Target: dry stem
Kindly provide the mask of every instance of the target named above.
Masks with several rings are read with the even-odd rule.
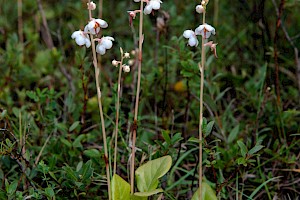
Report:
[[[99,78],[100,73],[100,69],[98,68],[97,61],[97,56],[95,46],[95,42],[92,34],[90,34],[91,40],[92,49],[93,57],[93,63],[95,70],[95,74],[97,93],[97,97],[99,109],[99,111],[101,122],[102,131],[103,139],[104,152],[104,156],[106,171],[107,180],[108,192],[109,200],[111,200],[111,191],[110,176],[109,159],[107,145],[105,126],[103,113],[101,97],[101,90]],[[89,16],[91,20],[92,18],[91,9],[90,11],[89,9]],[[89,4],[90,2],[90,0],[89,0]]]
[[[138,69],[138,78],[136,94],[135,109],[133,126],[132,143],[131,161],[130,172],[130,176],[131,194],[135,193],[134,192],[134,182],[135,154],[135,147],[137,130],[137,126],[138,110],[139,104],[140,86],[141,78],[142,58],[142,54],[143,34],[143,1],[141,1],[140,8],[140,12],[139,31],[139,39],[138,62],[139,60]]]
[[[199,130],[199,200],[202,200],[202,159],[202,132],[203,114],[203,97],[204,79],[204,74],[206,58],[205,51],[204,42],[205,44],[205,39],[206,38],[202,37],[201,54],[201,66],[200,63],[198,64],[200,72],[201,77],[200,82],[200,103]],[[205,24],[205,12],[203,12],[203,24]]]

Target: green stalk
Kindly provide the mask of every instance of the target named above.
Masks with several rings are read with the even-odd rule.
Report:
[[[116,174],[117,158],[117,154],[118,136],[119,116],[120,98],[121,86],[121,82],[122,68],[123,62],[124,56],[123,58],[123,53],[121,52],[122,53],[121,57],[121,61],[119,65],[118,83],[117,97],[116,108],[116,120],[115,127],[116,125],[115,132],[115,137],[114,154],[114,166],[113,170],[114,174]]]

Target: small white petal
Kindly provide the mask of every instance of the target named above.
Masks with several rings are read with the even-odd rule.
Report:
[[[85,40],[85,44],[88,49],[91,45],[91,43],[90,39],[86,38]]]
[[[76,31],[72,33],[71,38],[74,39],[80,35],[81,35],[82,31],[80,30],[78,31]]]
[[[86,42],[85,43],[85,38],[83,37],[76,37],[75,40],[76,43],[80,46],[84,45]]]
[[[151,5],[152,9],[156,10],[160,9],[160,2],[152,0],[151,0],[149,4]]]
[[[95,21],[99,24],[101,28],[107,28],[108,26],[107,22],[101,19],[96,19]]]
[[[134,0],[134,2],[140,2],[140,0]]]
[[[195,34],[194,31],[190,30],[185,30],[183,34],[184,37],[188,39],[189,38],[191,37]]]
[[[200,25],[199,27],[195,29],[195,34],[197,35],[201,35],[203,31],[205,26],[204,25]]]
[[[196,37],[191,37],[188,41],[188,43],[191,47],[196,46],[198,46],[198,41]]]
[[[104,55],[106,52],[106,50],[104,46],[99,44],[96,46],[96,52],[100,54],[100,55]]]
[[[102,40],[101,45],[103,45],[106,49],[110,49],[113,45],[112,41],[107,39],[103,39],[105,40]]]
[[[144,9],[144,14],[150,14],[152,12],[152,8],[151,4],[150,4],[146,5],[146,7]]]

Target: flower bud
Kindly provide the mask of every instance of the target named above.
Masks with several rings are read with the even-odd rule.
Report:
[[[130,54],[127,52],[124,53],[124,58],[130,58]]]
[[[87,3],[88,9],[89,10],[95,10],[96,8],[96,4],[92,1],[89,3]]]
[[[117,67],[118,65],[118,61],[114,60],[112,61],[112,65]]]
[[[203,6],[201,5],[197,5],[196,8],[196,12],[200,14],[204,12],[205,10]]]
[[[123,66],[123,71],[127,73],[130,72],[130,67],[127,65],[123,65],[122,68]]]

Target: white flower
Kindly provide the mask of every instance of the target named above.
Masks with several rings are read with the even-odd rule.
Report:
[[[144,14],[149,14],[153,11],[151,10],[156,10],[160,9],[160,4],[163,2],[159,0],[150,0],[147,4],[145,8],[144,9]]]
[[[86,45],[87,49],[88,48],[91,46],[91,42],[88,35],[83,32],[83,31],[80,30],[78,31],[73,32],[73,34],[71,36],[72,39],[75,39],[75,41],[79,46]]]
[[[184,37],[188,39],[189,39],[188,42],[188,43],[191,47],[196,46],[194,47],[198,46],[198,42],[199,43],[197,38],[195,32],[191,30],[185,30],[183,34]]]
[[[112,65],[117,67],[119,62],[115,60],[113,60],[112,63]]]
[[[140,0],[134,0],[134,2],[140,2]]]
[[[94,34],[98,34],[99,33],[101,28],[107,28],[108,26],[107,22],[101,19],[92,19],[85,27],[84,31],[87,32],[88,32],[94,35]]]
[[[114,38],[107,36],[106,37],[102,37],[100,40],[100,41],[96,47],[96,52],[102,55],[104,55],[105,54],[107,49],[111,49],[112,45],[113,45],[112,41],[114,41]]]
[[[127,65],[123,65],[122,67],[124,72],[128,73],[129,71],[130,73],[130,67]]]
[[[96,8],[96,4],[92,1],[89,3],[87,3],[88,9],[89,10],[95,10]]]
[[[196,12],[200,14],[204,12],[205,10],[203,6],[201,5],[197,5],[196,8]]]
[[[206,24],[201,25],[197,28],[195,29],[195,33],[196,35],[200,35],[206,39],[208,39],[211,35],[211,34],[215,35],[215,28],[212,27],[212,26],[205,23]]]
[[[124,53],[124,58],[130,58],[130,54],[127,52]]]

